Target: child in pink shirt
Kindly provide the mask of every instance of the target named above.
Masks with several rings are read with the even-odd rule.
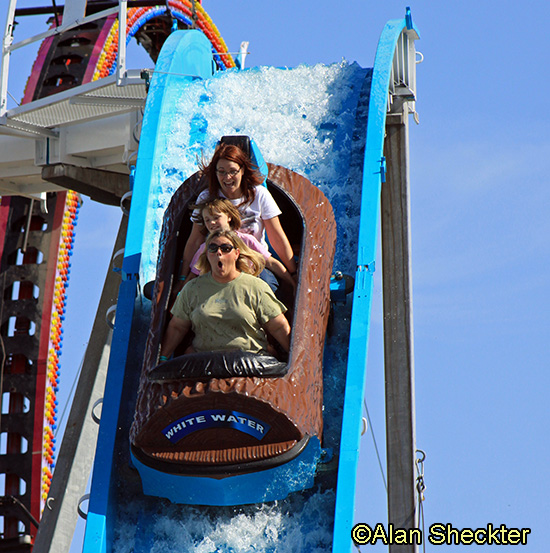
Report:
[[[225,199],[217,198],[199,206],[200,212],[206,228],[209,233],[219,230],[234,230],[245,244],[264,258],[266,268],[259,276],[269,284],[274,291],[278,288],[277,280],[273,275],[277,276],[295,288],[295,282],[286,268],[280,261],[272,257],[271,253],[253,235],[240,231],[241,219],[238,209],[229,201]],[[199,257],[205,249],[204,242],[196,252],[190,264],[190,272],[183,284],[201,274],[197,266]]]

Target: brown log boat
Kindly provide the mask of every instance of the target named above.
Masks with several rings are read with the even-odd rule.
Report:
[[[160,345],[168,320],[167,308],[170,300],[172,284],[179,275],[179,264],[191,227],[189,208],[204,186],[198,173],[187,179],[175,193],[165,213],[152,301],[151,317],[130,440],[133,461],[140,473],[145,493],[166,497],[176,502],[209,505],[251,503],[284,497],[291,491],[311,486],[313,474],[321,453],[323,400],[322,375],[323,351],[330,306],[330,282],[336,239],[336,226],[331,205],[321,191],[305,178],[284,167],[269,164],[266,185],[282,211],[281,223],[298,257],[299,280],[295,295],[281,283],[281,299],[287,306],[292,330],[290,351],[287,359],[241,352],[218,352],[182,355],[177,351],[170,361],[158,365]],[[303,482],[280,485],[273,482],[288,478],[288,470],[295,475],[307,465]],[[265,487],[255,479],[252,492],[245,476],[253,473],[264,474]],[[217,481],[208,498],[204,483]],[[235,491],[240,485],[242,493]]]

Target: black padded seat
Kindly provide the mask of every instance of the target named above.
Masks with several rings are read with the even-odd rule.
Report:
[[[235,350],[233,351],[224,351],[191,353],[174,358],[158,365],[148,375],[149,381],[158,382],[177,380],[209,378],[254,377],[277,377],[284,376],[288,369],[287,363],[280,361],[273,356]]]

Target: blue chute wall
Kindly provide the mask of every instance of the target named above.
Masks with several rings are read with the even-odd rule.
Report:
[[[351,550],[352,545],[350,533],[353,523],[362,413],[366,374],[366,367],[376,252],[376,246],[379,222],[380,196],[384,163],[383,154],[387,105],[391,71],[396,45],[401,34],[407,27],[407,19],[389,21],[381,34],[374,63],[370,93],[361,196],[361,212],[357,256],[357,261],[348,357],[348,361],[338,476],[333,547],[333,553]]]

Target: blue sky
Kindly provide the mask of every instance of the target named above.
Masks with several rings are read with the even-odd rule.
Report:
[[[550,295],[547,290],[550,263],[549,118],[544,99],[549,83],[546,54],[550,5],[546,2],[478,1],[442,2],[424,1],[410,2],[413,18],[422,35],[416,46],[425,59],[417,68],[419,126],[411,121],[410,136],[417,446],[426,452],[424,509],[427,527],[434,522],[451,523],[455,528],[484,527],[489,523],[533,530],[521,551],[544,552],[550,497],[545,474],[550,430],[546,389],[549,385]],[[205,0],[203,4],[232,51],[244,40],[250,41],[248,65],[290,66],[356,60],[362,67],[372,67],[378,39],[386,21],[404,16],[406,3],[389,0],[374,2],[354,0],[343,3],[331,1],[275,2]],[[69,371],[79,364],[95,312],[94,295],[98,296],[102,283],[88,281],[89,260],[104,268],[118,216],[116,209],[101,209],[87,199],[81,212],[69,296],[64,359]],[[384,430],[381,282],[377,274],[367,381],[367,401],[379,447],[384,451]],[[373,525],[387,520],[384,490],[370,435],[365,433],[362,444],[357,520]],[[100,230],[95,223],[99,215],[105,223]]]

